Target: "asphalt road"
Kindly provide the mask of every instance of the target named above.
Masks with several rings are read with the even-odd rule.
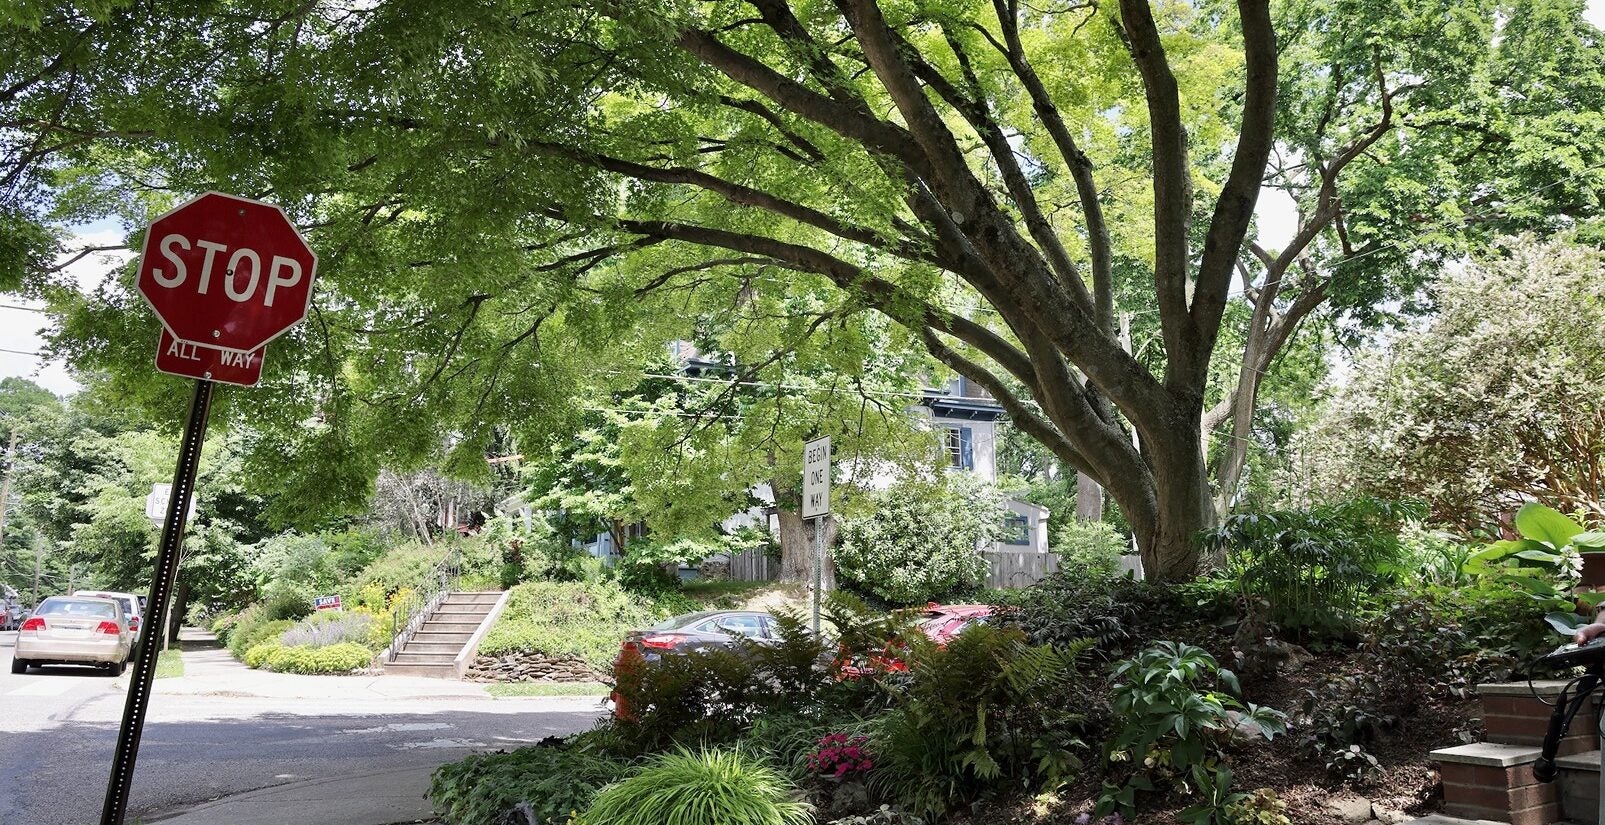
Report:
[[[573,700],[508,700],[461,696],[419,696],[355,695],[358,682],[348,677],[293,677],[328,686],[327,696],[254,694],[244,678],[243,689],[154,696],[144,730],[129,806],[128,822],[158,820],[194,804],[259,788],[297,781],[441,764],[473,751],[508,748],[589,727],[598,710]],[[13,676],[9,669],[15,633],[0,634],[0,825],[91,825],[98,822],[128,678],[110,679],[89,669],[62,667]]]

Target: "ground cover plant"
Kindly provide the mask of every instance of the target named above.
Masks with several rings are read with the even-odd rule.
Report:
[[[512,588],[505,611],[479,645],[479,654],[492,656],[510,653],[538,653],[555,656],[578,656],[598,670],[607,670],[618,652],[620,639],[626,631],[645,629],[661,616],[641,599],[627,592],[615,582],[602,580],[569,582],[539,581],[525,583]]]

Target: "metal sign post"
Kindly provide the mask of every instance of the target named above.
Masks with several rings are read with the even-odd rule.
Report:
[[[303,320],[310,308],[317,257],[281,209],[273,205],[210,191],[155,219],[147,230],[134,286],[163,323],[154,365],[158,371],[197,379],[172,483],[164,502],[159,484],[147,500],[148,516],[164,510],[160,546],[146,607],[150,611],[141,628],[134,675],[128,693],[102,812],[101,825],[123,825],[140,740],[161,647],[157,642],[168,632],[169,595],[175,586],[213,390],[214,382],[251,386],[259,381],[266,344]]]
[[[823,572],[824,564],[824,542],[825,522],[830,512],[831,444],[829,436],[806,443],[804,453],[803,505],[801,515],[805,521],[812,519],[814,523],[814,546],[812,600],[812,628],[817,636],[820,629]]]
[[[181,543],[194,490],[195,477],[204,440],[213,386],[212,381],[198,380],[196,384],[180,449],[171,494],[168,499],[160,546],[147,604],[150,612],[142,625],[136,662],[120,727],[100,825],[123,825],[138,748],[160,651],[157,634],[165,632],[169,597],[177,575]]]

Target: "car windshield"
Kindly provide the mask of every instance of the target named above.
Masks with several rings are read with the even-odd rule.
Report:
[[[116,606],[105,601],[82,599],[59,599],[53,598],[47,600],[35,611],[36,615],[65,615],[109,619],[116,618]]]

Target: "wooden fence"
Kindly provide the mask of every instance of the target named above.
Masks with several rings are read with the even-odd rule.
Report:
[[[1023,588],[1035,583],[1058,569],[1058,559],[1055,554],[1031,551],[989,550],[981,552],[988,562],[988,570],[985,586],[989,588]]]
[[[729,568],[729,575],[732,580],[743,581],[768,581],[778,579],[780,563],[757,547],[732,556]]]

